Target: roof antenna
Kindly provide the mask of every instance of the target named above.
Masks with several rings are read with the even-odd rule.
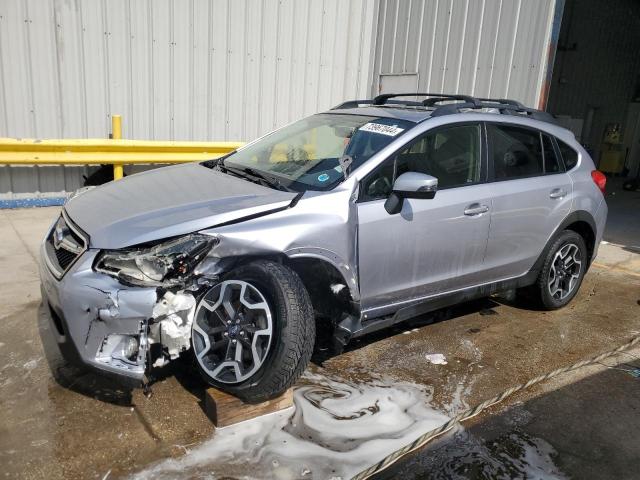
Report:
[[[353,162],[353,160],[352,156],[346,154],[341,156],[338,160],[343,174],[344,176],[344,180],[346,181],[349,175],[350,171],[350,167]]]

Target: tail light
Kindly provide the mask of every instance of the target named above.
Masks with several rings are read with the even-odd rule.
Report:
[[[595,170],[591,172],[591,176],[594,182],[603,194],[605,194],[605,190],[607,179],[604,173],[601,172],[597,170]]]

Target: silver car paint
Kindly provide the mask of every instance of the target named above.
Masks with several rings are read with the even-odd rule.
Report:
[[[371,317],[387,311],[379,308],[404,300],[441,293],[450,289],[474,285],[482,281],[483,258],[485,254],[489,229],[490,216],[485,213],[469,216],[464,214],[464,210],[475,203],[489,206],[491,202],[491,186],[487,184],[441,190],[430,200],[406,199],[401,212],[395,215],[389,215],[384,208],[384,200],[377,200],[358,204],[359,229],[359,249],[362,307]]]
[[[307,257],[321,259],[333,265],[341,274],[355,301],[360,300],[356,257],[357,235],[357,213],[354,194],[356,185],[352,179],[341,184],[331,192],[309,192],[292,208],[231,225],[203,230],[202,232],[217,236],[221,241],[209,255],[215,258],[236,257],[247,255],[262,255],[283,254],[291,258]]]
[[[546,176],[496,182],[492,183],[491,225],[484,264],[485,278],[492,279],[510,278],[526,273],[531,267],[540,254],[541,249],[555,229],[570,212],[573,196],[572,182],[568,174],[561,173]],[[550,198],[556,193],[563,196],[557,198]]]
[[[432,285],[420,282],[428,273],[414,273],[415,262],[404,259],[402,267],[392,272],[401,275],[412,271],[412,281],[402,283],[405,278],[387,274],[384,269],[377,268],[378,262],[384,262],[393,246],[385,245],[373,265],[361,258],[360,269],[361,299],[363,315],[370,318],[389,313],[417,298],[428,298],[445,292],[514,278],[525,274],[533,265],[544,246],[570,211],[581,210],[593,213],[604,199],[592,180],[590,173],[595,167],[588,155],[577,143],[571,132],[552,124],[515,116],[500,116],[490,113],[467,113],[433,118],[424,122],[382,150],[353,174],[360,181],[382,162],[409,141],[436,127],[469,121],[502,122],[535,128],[555,136],[576,148],[580,154],[579,164],[570,173],[491,183],[470,187],[440,191],[433,200],[410,200],[411,204],[422,204],[426,210],[439,204],[433,202],[445,192],[460,191],[460,202],[457,211],[438,219],[444,224],[463,215],[465,205],[474,203],[474,199],[486,199],[472,190],[478,187],[488,188],[491,201],[489,218],[492,228],[488,228],[487,262],[476,277],[468,271],[458,279],[455,275],[457,265],[461,265],[467,255],[473,257],[473,243],[466,248],[459,248],[460,236],[442,235],[440,246],[450,244],[452,248],[424,259],[417,271],[441,271],[440,263],[448,265],[452,273],[449,285],[434,276]],[[364,238],[390,238],[406,243],[416,233],[412,228],[397,235],[388,225],[394,222],[382,208],[375,211],[380,220],[387,220],[388,224],[364,234],[364,225],[361,218],[359,229],[361,250],[369,250],[375,246],[370,244],[365,247]],[[547,192],[564,186],[569,194],[560,199],[549,199]],[[381,289],[393,290],[398,283],[400,287],[395,295],[388,291],[383,300],[375,300]],[[519,197],[516,205],[511,205],[503,192],[515,193]],[[577,194],[572,184],[577,174],[581,180],[581,188]],[[535,238],[535,243],[519,233],[523,229]],[[497,239],[505,242],[505,256],[500,256],[500,244]],[[369,214],[367,207],[359,209],[359,215]],[[415,249],[408,256],[419,255],[420,249]],[[580,203],[572,204],[575,196],[582,199]],[[406,292],[415,292],[416,296],[406,297]],[[494,201],[498,208],[494,213]],[[372,289],[371,294],[367,291],[370,285]]]
[[[287,206],[295,196],[295,193],[279,191],[210,169],[194,163],[152,170],[127,177],[117,182],[112,182],[88,191],[70,200],[65,207],[70,218],[90,235],[90,248],[116,249],[160,239],[194,232],[213,225],[236,220],[240,218]]]
[[[138,335],[141,328],[151,316],[157,297],[156,288],[127,288],[112,277],[95,272],[91,266],[99,250],[88,250],[67,272],[61,280],[57,280],[42,261],[40,265],[41,286],[46,303],[45,308],[52,308],[59,317],[65,319],[69,338],[56,338],[60,342],[72,342],[83,362],[97,369],[141,381],[145,371],[144,355],[136,364],[125,364],[121,362],[101,360],[102,343],[109,334],[123,334]],[[53,326],[50,330],[59,337]],[[41,247],[41,258],[45,254]]]
[[[276,191],[193,164],[152,171],[95,189],[71,200],[65,208],[71,219],[90,236],[90,247],[59,282],[44,265],[41,269],[43,289],[53,308],[64,314],[73,341],[86,363],[131,377],[143,378],[140,364],[127,370],[97,360],[101,338],[110,333],[133,333],[139,330],[141,319],[150,319],[157,299],[155,289],[125,287],[109,276],[91,270],[99,248],[119,248],[198,231],[219,237],[220,242],[208,255],[209,271],[221,273],[215,266],[228,257],[284,255],[290,258],[317,258],[332,264],[341,275],[354,303],[360,306],[362,320],[394,312],[401,306],[419,299],[520,275],[530,269],[548,239],[570,211],[583,210],[594,214],[599,242],[606,217],[606,203],[589,175],[594,165],[569,132],[552,124],[501,114],[499,121],[529,126],[554,135],[580,151],[579,166],[566,174],[440,190],[432,200],[408,199],[401,213],[390,217],[380,201],[357,203],[359,182],[400,147],[433,127],[467,121],[497,121],[494,113],[468,113],[431,118],[415,126],[372,157],[331,192],[308,192],[292,207],[293,193]],[[379,108],[361,108],[342,112],[367,115],[382,114],[404,118],[418,114]],[[466,208],[476,203],[490,207],[488,212],[470,216],[463,214]],[[559,199],[548,198],[551,189],[566,188],[568,194]],[[508,195],[518,196],[517,201],[509,202]]]
[[[596,225],[596,235],[595,242],[594,251],[592,255],[592,259],[596,258],[598,251],[599,246],[602,240],[603,235],[605,228],[608,212],[608,207],[606,203],[603,198],[594,216],[595,221]]]

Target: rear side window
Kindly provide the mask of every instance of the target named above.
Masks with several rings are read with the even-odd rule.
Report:
[[[574,149],[570,147],[565,143],[559,140],[557,140],[558,145],[563,159],[565,167],[567,171],[573,168],[577,165],[578,161],[578,153]]]
[[[541,138],[540,133],[536,131],[514,126],[488,124],[487,127],[495,180],[503,180],[521,178],[544,174]]]
[[[544,159],[545,168],[544,169],[546,174],[561,173],[563,170],[562,165],[557,156],[551,137],[545,134],[542,134],[543,141]]]

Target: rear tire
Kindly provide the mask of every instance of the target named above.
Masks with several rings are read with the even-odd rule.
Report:
[[[198,303],[192,329],[192,346],[201,375],[211,385],[234,395],[249,403],[257,403],[276,397],[288,389],[300,376],[308,364],[313,350],[315,338],[315,322],[310,297],[298,275],[286,266],[268,260],[258,260],[242,266],[225,275],[222,282],[210,289]],[[240,346],[240,354],[235,351]],[[220,368],[223,363],[229,365]],[[244,303],[240,297],[244,295]]]
[[[544,310],[554,310],[566,306],[578,292],[588,266],[588,251],[584,240],[581,235],[571,230],[564,230],[554,242],[548,252],[538,278],[532,288],[536,299]]]

